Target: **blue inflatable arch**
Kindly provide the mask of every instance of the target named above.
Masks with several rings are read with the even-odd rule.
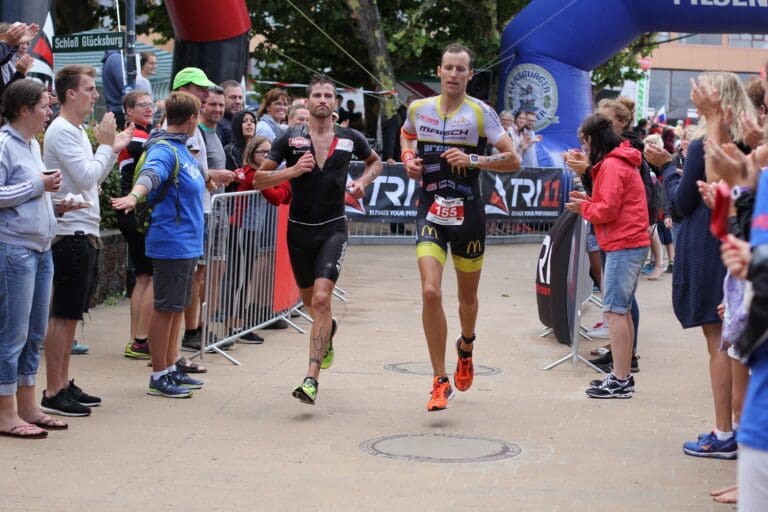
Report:
[[[503,32],[500,58],[502,62],[497,109],[514,111],[531,108],[537,113],[536,131],[544,136],[543,142],[536,145],[539,164],[543,166],[558,166],[562,164],[561,150],[577,146],[576,131],[582,120],[592,109],[590,72],[643,33],[663,31],[691,33],[765,33],[768,26],[768,0],[534,0],[513,19]]]

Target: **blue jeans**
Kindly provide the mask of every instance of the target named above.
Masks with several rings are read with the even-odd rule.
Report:
[[[46,332],[51,294],[53,267],[51,251],[39,252],[18,246],[0,242],[0,396],[10,396],[15,394],[18,385],[25,386],[34,385],[40,357],[40,350]]]
[[[607,252],[604,272],[603,311],[623,315],[630,309],[637,286],[641,268],[648,250],[647,246],[646,247]]]

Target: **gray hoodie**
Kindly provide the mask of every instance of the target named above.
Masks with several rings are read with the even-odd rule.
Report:
[[[44,186],[40,175],[45,169],[41,158],[39,145],[34,138],[29,144],[17,130],[7,124],[0,128],[0,242],[15,245],[42,252],[50,249],[50,244],[55,234],[56,220],[49,194],[44,191]]]

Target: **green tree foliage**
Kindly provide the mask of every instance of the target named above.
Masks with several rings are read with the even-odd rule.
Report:
[[[327,73],[340,83],[377,90],[383,88],[361,68],[354,60],[371,69],[366,43],[356,36],[354,14],[348,1],[340,0],[245,0],[251,14],[252,34],[261,38],[252,55],[258,62],[261,79],[304,82],[313,71]],[[381,0],[374,4],[379,11],[394,73],[397,79],[424,79],[433,77],[443,48],[452,41],[469,45],[476,53],[475,68],[482,68],[498,56],[501,30],[531,0],[457,0],[449,2],[438,0]],[[636,57],[649,55],[653,47],[651,34],[646,34],[596,69],[593,74],[595,93],[607,87],[619,87],[626,80],[640,77]],[[141,33],[157,33],[162,40],[172,39],[173,34],[166,10],[147,0],[137,0],[137,13],[141,22],[136,29]],[[256,89],[267,90],[268,85]]]
[[[595,96],[605,88],[619,88],[628,80],[638,81],[642,76],[642,72],[637,63],[639,57],[647,57],[658,45],[654,43],[655,33],[649,33],[641,36],[596,69],[592,75],[593,92]]]

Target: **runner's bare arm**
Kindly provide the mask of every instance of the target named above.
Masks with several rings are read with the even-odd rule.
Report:
[[[285,181],[299,176],[307,172],[311,172],[315,165],[314,158],[310,152],[306,152],[299,159],[294,166],[285,168],[281,170],[276,170],[279,163],[268,158],[264,160],[258,171],[254,175],[252,184],[254,189],[259,190],[272,187]]]
[[[480,170],[487,170],[497,172],[505,173],[517,171],[520,167],[521,160],[514,149],[512,141],[508,135],[504,134],[494,146],[501,152],[499,154],[488,156],[481,156],[474,154],[469,154],[456,147],[452,147],[445,151],[441,156],[446,159],[451,166],[463,168],[476,168]]]
[[[375,151],[372,151],[368,158],[364,161],[366,165],[362,175],[356,180],[351,183],[349,189],[351,195],[356,199],[362,198],[365,192],[365,188],[371,184],[380,174],[383,168],[383,165],[379,156]]]
[[[481,156],[477,167],[483,170],[488,170],[496,172],[513,172],[519,170],[521,165],[521,158],[515,150],[513,141],[508,134],[504,134],[497,142],[494,146],[500,153],[496,155],[486,156]]]
[[[409,133],[402,129],[400,138],[401,144],[401,160],[409,177],[415,180],[420,180],[423,173],[422,159],[417,157],[416,153],[418,141],[416,136]]]

